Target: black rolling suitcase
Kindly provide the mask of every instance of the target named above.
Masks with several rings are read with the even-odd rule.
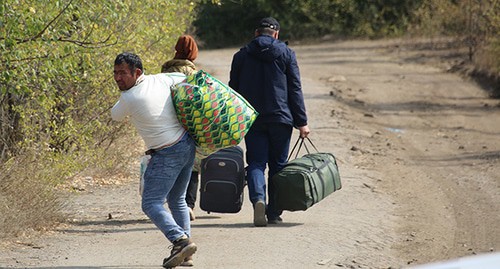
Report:
[[[243,150],[238,145],[220,150],[203,159],[201,163],[200,209],[208,212],[229,213],[236,213],[240,211],[243,203],[243,191],[245,184],[245,173],[243,155]]]

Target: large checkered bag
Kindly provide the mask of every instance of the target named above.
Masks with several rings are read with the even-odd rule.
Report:
[[[186,81],[173,86],[171,91],[178,119],[185,129],[186,129],[196,142],[198,147],[204,152],[208,154],[224,148],[234,146],[239,144],[246,134],[255,120],[258,114],[252,106],[240,95],[228,86],[201,69],[196,73],[187,77]]]

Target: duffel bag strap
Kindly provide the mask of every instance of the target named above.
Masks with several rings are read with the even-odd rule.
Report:
[[[291,157],[295,151],[296,148],[300,140],[300,136],[299,139],[298,138],[294,146],[290,152],[288,158],[287,157],[287,162],[289,162],[291,158]],[[300,145],[298,150],[297,150],[295,158],[297,158],[297,156],[300,150],[301,146]]]
[[[299,137],[296,142],[294,146],[290,152],[287,162],[290,161],[291,158],[297,147],[297,145],[299,145],[294,158],[297,158],[299,154],[302,147],[303,145],[306,150],[307,153],[310,154],[310,152],[308,148],[306,143],[304,143],[304,140],[307,139],[312,146],[316,151],[316,152],[320,152],[318,150],[312,142],[309,137],[303,138],[304,137]],[[299,143],[300,141],[300,145]]]
[[[315,151],[319,153],[319,150],[318,150],[310,139],[309,137],[304,138],[307,139],[308,142],[309,140],[309,142],[315,150]],[[307,146],[304,142],[304,147],[305,147],[307,152],[310,153],[308,149],[307,150]],[[303,138],[302,138],[303,141],[305,139]]]

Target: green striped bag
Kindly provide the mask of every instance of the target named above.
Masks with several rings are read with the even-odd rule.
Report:
[[[178,84],[172,87],[172,96],[178,118],[180,122],[193,138],[196,142],[198,147],[205,153],[211,153],[223,148],[234,146],[239,144],[246,134],[255,120],[258,114],[252,106],[240,95],[228,86],[201,69],[196,73],[187,77],[186,81]]]

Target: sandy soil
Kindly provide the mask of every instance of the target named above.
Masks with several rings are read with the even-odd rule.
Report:
[[[473,83],[446,71],[449,65],[435,57],[439,50],[410,49],[399,41],[352,41],[306,45],[292,45],[298,57],[312,133],[310,137],[320,150],[334,153],[338,159],[344,188],[304,212],[284,212],[284,224],[259,228],[253,227],[251,206],[247,199],[241,212],[237,214],[208,214],[196,208],[197,219],[192,223],[193,238],[199,249],[195,256],[195,268],[399,268],[457,257],[500,251],[500,100],[489,98],[487,93]],[[4,244],[0,252],[0,268],[161,268],[161,261],[169,252],[169,244],[140,211],[137,179],[133,178],[129,184],[101,187],[90,187],[72,196],[66,210],[73,215],[69,223],[41,237],[19,240],[12,244]],[[235,49],[201,51],[198,64],[223,81],[227,81],[230,62]]]

